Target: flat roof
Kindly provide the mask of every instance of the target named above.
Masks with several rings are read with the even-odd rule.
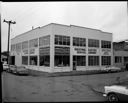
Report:
[[[104,33],[113,34],[109,32],[105,32],[101,30],[87,27],[82,26],[72,25],[71,24],[69,25],[62,24],[56,23],[49,23],[49,24],[39,27],[35,28],[21,34],[17,35],[13,38],[11,40],[25,34],[34,30],[35,30],[46,27],[46,26],[53,25],[59,25],[69,27],[73,26],[76,27],[89,29],[98,31]]]

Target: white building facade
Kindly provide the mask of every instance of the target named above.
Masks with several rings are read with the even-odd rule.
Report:
[[[104,31],[89,28],[71,25],[65,25],[52,23],[45,26],[38,28],[34,29],[23,34],[19,35],[12,39],[11,40],[11,57],[13,57],[13,65],[22,66],[24,66],[30,69],[35,70],[49,72],[61,72],[77,70],[78,71],[95,70],[99,70],[106,66],[110,66],[113,65],[113,52],[112,37],[112,33],[102,32]]]

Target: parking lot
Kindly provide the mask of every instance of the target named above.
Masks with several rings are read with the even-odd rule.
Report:
[[[82,101],[107,101],[107,99],[106,98],[102,96],[102,94],[104,91],[104,85],[110,85],[118,82],[117,78],[120,78],[120,81],[126,80],[128,76],[128,71],[124,71],[126,72],[111,73],[101,74],[88,75],[72,76],[65,76],[53,77],[33,76],[23,76],[15,75],[11,73],[3,72],[2,75],[2,100],[8,102],[47,102],[45,101],[52,102],[62,101],[66,102]]]

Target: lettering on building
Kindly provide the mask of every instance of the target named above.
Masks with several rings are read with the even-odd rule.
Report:
[[[35,54],[35,49],[30,49],[30,53],[29,51],[30,54]]]
[[[78,54],[86,54],[86,49],[84,48],[74,48],[74,49],[77,53]]]
[[[96,54],[97,53],[97,49],[88,49],[88,54]]]

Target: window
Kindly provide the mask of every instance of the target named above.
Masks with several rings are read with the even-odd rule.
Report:
[[[70,48],[68,47],[60,47],[56,46],[55,49],[55,66],[69,66],[70,64]]]
[[[46,36],[40,37],[39,40],[39,46],[51,45],[50,44],[50,35],[48,35]]]
[[[120,56],[115,56],[115,63],[121,63],[122,61],[122,57]]]
[[[76,61],[78,67],[79,66],[85,66],[86,64],[86,56],[73,56],[73,61]]]
[[[99,40],[92,39],[88,39],[88,47],[99,47]]]
[[[40,64],[38,65],[43,66],[50,66],[50,47],[41,47],[39,50],[39,54],[40,56],[39,61],[40,59]]]
[[[102,61],[102,65],[111,65],[111,56],[102,56],[102,60],[100,61]]]
[[[11,46],[11,51],[15,51],[15,44],[14,44],[12,45]]]
[[[40,66],[50,66],[50,55],[43,55],[45,56],[40,56]]]
[[[73,37],[73,46],[86,46],[86,39],[84,38]]]
[[[22,49],[27,49],[28,47],[28,41],[24,41],[26,42],[22,42]]]
[[[29,41],[29,45],[30,49],[32,47],[38,47],[38,39],[33,39]]]
[[[70,56],[68,55],[63,55],[65,56],[61,55],[55,55],[55,66],[61,67],[66,66],[70,66]]]
[[[17,43],[19,44],[16,44],[16,51],[19,52],[21,51],[21,43]]]
[[[91,66],[98,66],[99,64],[99,56],[88,56],[88,65]]]
[[[22,56],[22,64],[27,65],[28,65],[28,56]]]
[[[68,36],[55,35],[55,44],[60,45],[70,45],[70,37]]]
[[[37,56],[30,56],[30,65],[37,65]]]
[[[101,44],[101,48],[111,48],[111,42],[109,41],[103,41],[102,39]]]

